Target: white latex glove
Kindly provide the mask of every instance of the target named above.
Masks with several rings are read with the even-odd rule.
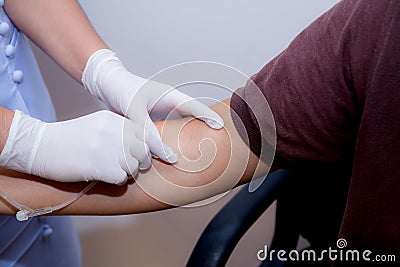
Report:
[[[135,123],[136,127],[141,127],[145,130],[144,140],[153,154],[166,161],[172,163],[177,162],[177,157],[173,151],[167,146],[163,144],[155,126],[149,117],[149,114],[157,103],[156,109],[158,113],[158,117],[164,118],[169,114],[171,110],[176,110],[180,115],[184,116],[191,115],[206,122],[212,128],[219,129],[223,127],[223,119],[216,113],[203,104],[189,96],[167,85],[145,79],[132,74],[127,70],[113,52],[107,49],[102,49],[95,52],[89,59],[82,76],[82,82],[89,92],[104,102],[109,109],[125,116]],[[152,84],[146,84],[146,90],[140,90],[141,86],[147,82]]]
[[[0,156],[0,165],[4,167],[22,172],[36,175],[41,177],[63,182],[87,181],[98,180],[115,184],[121,184],[127,181],[128,175],[136,175],[139,160],[142,168],[147,168],[151,165],[149,151],[139,136],[143,131],[127,119],[110,111],[101,111],[75,119],[56,123],[46,123],[26,115],[19,111],[15,111],[14,117],[10,128],[9,135],[4,148]],[[129,131],[130,138],[125,138],[124,131]]]

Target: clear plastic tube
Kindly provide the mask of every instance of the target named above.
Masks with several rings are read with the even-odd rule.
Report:
[[[76,201],[92,188],[97,182],[98,181],[94,181],[89,184],[80,192],[66,201],[62,203],[55,206],[43,207],[45,208],[32,209],[15,201],[9,197],[6,193],[0,190],[0,197],[1,197],[7,202],[14,207],[19,210],[16,214],[16,217],[18,221],[25,221],[32,217],[51,213],[58,210],[62,209]]]

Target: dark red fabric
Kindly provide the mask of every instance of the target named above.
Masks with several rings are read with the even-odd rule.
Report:
[[[398,253],[400,249],[400,0],[343,0],[319,18],[297,36],[288,48],[270,62],[259,72],[252,79],[262,91],[268,101],[276,122],[277,140],[275,166],[282,168],[306,165],[310,163],[333,164],[339,167],[351,165],[352,171],[346,206],[340,230],[339,237],[345,238],[351,247],[366,248]],[[261,144],[258,124],[250,114],[249,108],[264,104],[252,91],[254,87],[244,86],[232,96],[231,107],[240,117],[251,136],[250,149],[259,154]]]

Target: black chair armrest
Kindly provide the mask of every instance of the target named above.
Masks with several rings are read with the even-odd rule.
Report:
[[[255,191],[250,193],[247,185],[236,194],[221,210],[212,220],[206,228],[197,243],[189,259],[187,266],[191,267],[194,266],[211,267],[224,266],[228,260],[237,243],[246,232],[263,213],[276,199],[281,189],[291,176],[289,171],[283,170],[278,170],[268,175],[262,185]]]

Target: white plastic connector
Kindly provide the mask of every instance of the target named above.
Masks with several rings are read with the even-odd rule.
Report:
[[[21,210],[17,212],[16,215],[16,219],[19,221],[24,221],[28,220],[29,216],[29,211],[25,210]]]

